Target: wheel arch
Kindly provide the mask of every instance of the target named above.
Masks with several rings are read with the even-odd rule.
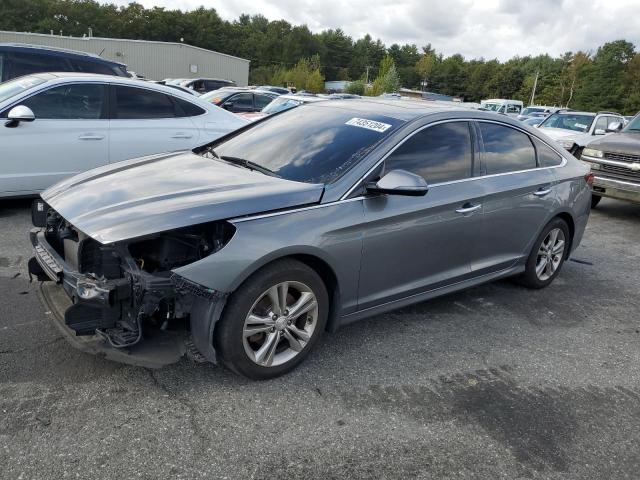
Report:
[[[569,242],[569,247],[567,250],[567,258],[572,251],[574,236],[575,238],[575,231],[576,227],[574,217],[567,211],[558,212],[553,218],[552,217],[549,221],[553,220],[555,218],[559,218],[563,220],[568,225],[570,237]]]
[[[305,247],[297,248],[293,247],[271,253],[255,262],[241,273],[234,281],[232,291],[234,291],[241,286],[243,282],[253,275],[257,271],[273,263],[285,259],[294,259],[306,265],[318,274],[326,287],[329,298],[329,313],[327,323],[327,330],[333,332],[337,329],[337,320],[339,317],[341,306],[340,284],[338,276],[331,260],[321,250],[311,247]]]

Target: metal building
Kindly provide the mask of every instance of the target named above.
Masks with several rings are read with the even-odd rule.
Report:
[[[19,43],[43,45],[80,51],[97,54],[105,58],[126,64],[129,70],[153,80],[161,80],[167,78],[194,78],[201,77],[226,79],[235,81],[238,86],[247,86],[250,61],[245,59],[181,43],[92,37],[70,37],[42,34],[0,31],[0,43]]]

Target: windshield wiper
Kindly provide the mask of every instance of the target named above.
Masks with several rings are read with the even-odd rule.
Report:
[[[223,155],[217,158],[226,161],[235,165],[241,166],[248,169],[257,171],[266,175],[277,177],[279,177],[275,172],[267,168],[249,160],[237,157]]]

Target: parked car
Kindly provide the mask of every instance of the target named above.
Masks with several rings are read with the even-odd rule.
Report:
[[[194,90],[175,84],[165,84],[165,86],[171,88],[176,89],[194,96],[200,96],[200,94]]]
[[[263,90],[268,91],[279,94],[280,95],[286,95],[291,93],[291,91],[286,88],[282,87],[266,85],[262,85],[264,86],[260,86],[256,87],[256,90]]]
[[[335,100],[304,105],[256,123],[190,152],[158,155],[86,172],[48,189],[34,206],[32,240],[36,257],[29,262],[31,275],[55,281],[44,287],[44,298],[68,337],[77,347],[127,362],[150,364],[149,351],[157,363],[176,361],[186,348],[174,346],[186,340],[201,360],[217,360],[237,373],[260,380],[288,372],[305,358],[325,329],[333,330],[357,320],[499,278],[517,275],[527,287],[543,288],[554,280],[571,251],[578,247],[588,219],[591,196],[589,169],[538,131],[509,118],[468,109],[438,108],[415,102],[363,100]],[[159,345],[172,349],[163,357]]]
[[[235,82],[230,80],[209,78],[197,78],[195,79],[181,79],[179,83],[180,86],[194,90],[201,95],[205,93],[225,87],[232,87],[237,86]]]
[[[523,108],[523,102],[518,100],[504,99],[488,99],[486,100],[481,100],[481,108],[492,112],[499,113],[509,116],[513,117],[517,117],[521,112]]]
[[[142,81],[118,77],[73,73],[44,73],[22,77],[0,84],[0,155],[0,197],[29,195],[34,194],[67,177],[91,168],[149,154],[187,149],[217,138],[247,123],[243,120],[215,106],[199,101],[196,97],[171,88]]]
[[[249,90],[241,88],[238,89],[230,88],[219,89],[202,95],[200,99],[211,103],[234,113],[248,113],[259,112],[273,100],[278,97],[277,93],[259,90]]]
[[[242,117],[250,121],[256,121],[269,115],[281,112],[308,103],[312,103],[329,100],[327,99],[329,98],[312,95],[303,95],[292,94],[288,95],[283,95],[278,97],[273,100],[259,112],[242,114]]]
[[[608,197],[640,203],[640,116],[635,116],[622,131],[593,141],[583,150],[581,159],[589,164],[594,175],[594,180],[592,200],[592,207],[596,206],[600,201],[602,197]],[[609,129],[618,130],[618,125],[610,125]]]
[[[22,44],[0,43],[0,82],[4,82],[21,76],[44,72],[78,72],[111,75],[126,77],[130,76],[126,69],[126,65],[108,60],[95,55],[83,52],[42,46]]]
[[[580,158],[582,152],[586,145],[597,138],[597,136],[605,135],[614,131],[611,127],[613,125],[622,125],[624,121],[622,116],[613,112],[602,112],[558,111],[545,119],[539,126],[545,134],[552,138],[577,158]]]
[[[535,116],[521,121],[525,124],[529,126],[535,127],[539,126],[542,121],[547,117],[545,116]]]
[[[535,105],[531,105],[523,109],[520,114],[516,118],[522,121],[535,116],[540,116],[545,117],[552,113],[561,109],[557,107],[539,106]]]

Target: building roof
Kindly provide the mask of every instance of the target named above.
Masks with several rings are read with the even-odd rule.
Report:
[[[78,40],[83,40],[87,41],[96,40],[115,42],[137,42],[146,44],[167,45],[174,45],[185,46],[190,48],[212,53],[250,63],[250,60],[219,52],[195,46],[181,42],[167,42],[151,40],[125,39],[120,38],[98,37],[90,36],[92,37],[65,37],[68,38],[72,38]],[[26,32],[0,31],[0,33],[37,36],[45,37],[49,38],[54,37],[59,37],[56,35],[46,34]]]

